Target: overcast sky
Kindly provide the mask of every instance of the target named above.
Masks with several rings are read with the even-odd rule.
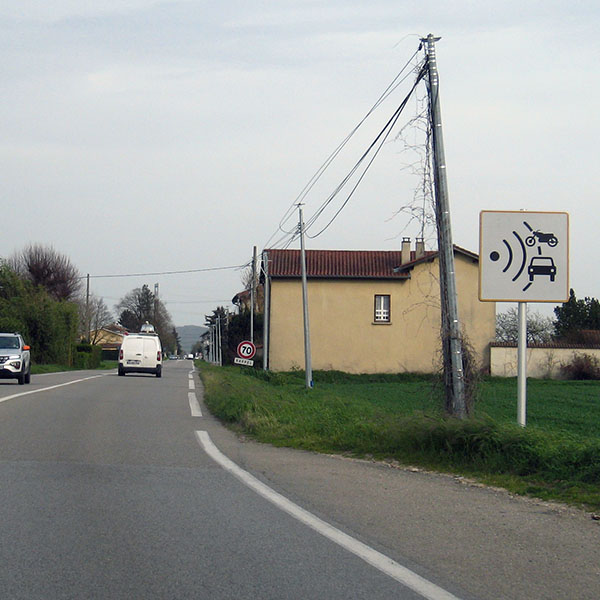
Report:
[[[176,325],[204,324],[204,315],[243,289],[239,270],[229,269],[177,275],[107,278],[96,276],[218,268],[247,264],[253,251],[278,242],[280,221],[321,164],[357,124],[418,48],[419,38],[430,33],[443,37],[436,46],[454,243],[477,252],[479,211],[519,209],[569,212],[571,220],[571,285],[579,296],[600,297],[600,273],[594,262],[600,229],[598,156],[600,85],[598,74],[600,7],[597,1],[501,1],[405,2],[401,0],[154,1],[150,0],[8,0],[0,4],[1,91],[0,114],[0,184],[3,222],[0,255],[7,256],[31,242],[46,244],[67,255],[110,307],[134,287],[157,284]],[[398,249],[403,235],[416,236],[420,229],[398,210],[411,202],[420,179],[404,166],[416,160],[403,146],[420,143],[419,127],[407,127],[399,140],[397,132],[419,113],[424,87],[411,100],[367,175],[338,218],[317,238],[307,240],[307,249]],[[305,217],[308,221],[398,107],[415,78],[410,78],[380,107],[304,202]],[[326,225],[333,213],[327,213],[312,227],[313,234]],[[298,216],[295,210],[282,228],[291,231]],[[336,211],[347,194],[331,204]]]

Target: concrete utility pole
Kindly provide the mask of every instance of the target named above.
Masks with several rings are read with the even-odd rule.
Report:
[[[217,339],[218,357],[218,361],[217,361],[219,366],[222,366],[222,341],[221,322],[221,318],[219,315],[217,318]]]
[[[255,245],[253,248],[252,272],[251,293],[251,303],[250,326],[250,341],[254,344],[254,318],[256,295],[256,268],[257,252],[257,248]]]
[[[262,267],[264,275],[264,303],[263,336],[263,370],[268,371],[269,343],[269,330],[270,308],[270,287],[268,261],[268,253],[263,251],[262,256]]]
[[[90,276],[88,272],[87,276],[86,297],[86,319],[87,339],[88,343],[91,343],[91,327],[90,304],[89,302],[90,298]]]
[[[299,224],[301,251],[302,290],[303,300],[304,334],[305,366],[305,380],[307,389],[313,389],[313,384],[311,358],[310,337],[307,287],[306,256],[304,242],[304,226],[302,208],[299,206]]]
[[[159,288],[159,284],[155,282],[154,289],[154,323],[155,329],[157,326],[157,314],[158,306]]]
[[[432,125],[434,185],[440,271],[440,287],[443,355],[446,393],[446,407],[452,415],[462,418],[466,416],[466,408],[461,331],[458,316],[458,308],[453,248],[449,207],[446,168],[439,98],[439,77],[437,69],[435,50],[435,42],[441,39],[429,34],[422,42],[426,44],[428,61],[429,85],[429,99]]]

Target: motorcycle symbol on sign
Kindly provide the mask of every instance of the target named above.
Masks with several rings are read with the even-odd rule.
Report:
[[[530,230],[531,234],[525,240],[526,245],[530,247],[534,246],[536,243],[536,238],[538,243],[546,243],[549,247],[554,247],[558,244],[558,240],[556,236],[552,233],[545,233],[538,230],[534,230],[530,227],[528,223],[524,221],[524,225]]]

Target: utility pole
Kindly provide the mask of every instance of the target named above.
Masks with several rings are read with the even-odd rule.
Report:
[[[87,342],[91,344],[91,327],[90,304],[90,276],[88,272],[87,276],[86,297],[86,320],[87,338]]]
[[[301,251],[302,290],[303,302],[304,338],[305,362],[305,381],[307,389],[313,389],[313,384],[311,358],[310,337],[307,288],[306,255],[304,241],[304,226],[302,209],[299,205],[299,224]]]
[[[222,341],[221,318],[220,314],[217,318],[217,341],[218,357],[217,361],[219,366],[222,366]]]
[[[263,370],[268,371],[269,344],[269,330],[270,308],[270,291],[269,270],[268,263],[269,261],[267,252],[263,251],[262,256],[262,268],[264,275],[264,308],[263,315],[264,313],[263,326]]]
[[[256,289],[256,268],[257,252],[257,248],[255,245],[253,248],[252,272],[251,293],[251,302],[250,325],[250,341],[254,344],[254,320]]]
[[[461,331],[458,316],[458,308],[453,247],[451,229],[446,168],[439,97],[439,78],[436,61],[435,44],[439,39],[430,34],[420,41],[425,42],[428,61],[429,85],[429,100],[431,117],[436,218],[440,269],[440,288],[442,335],[445,386],[446,390],[446,408],[453,415],[463,419],[466,415],[466,408]]]
[[[154,324],[155,330],[157,327],[157,314],[158,304],[159,288],[159,284],[155,282],[154,289]]]

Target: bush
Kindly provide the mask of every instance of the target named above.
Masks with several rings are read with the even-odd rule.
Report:
[[[102,359],[102,349],[100,346],[96,346],[89,344],[79,344],[74,346],[72,355],[73,357],[73,362],[72,366],[79,369],[94,369],[99,367]]]
[[[600,379],[600,363],[596,357],[588,354],[574,354],[571,362],[561,364],[561,373],[566,379],[579,380],[596,380]]]

